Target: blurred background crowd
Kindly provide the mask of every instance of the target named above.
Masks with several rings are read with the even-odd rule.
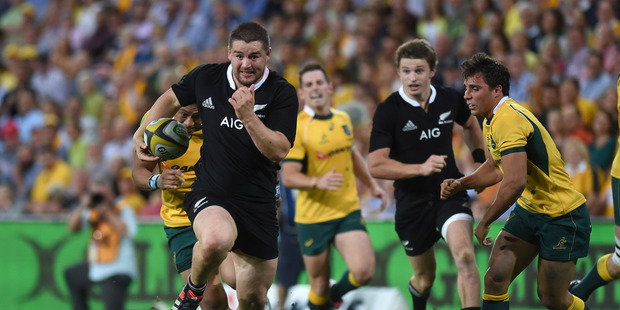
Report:
[[[227,61],[227,37],[231,29],[240,22],[254,19],[264,25],[271,35],[272,55],[268,66],[283,75],[293,86],[298,86],[297,70],[308,60],[318,60],[326,67],[334,85],[334,107],[349,112],[355,125],[356,147],[367,155],[372,116],[377,105],[400,86],[394,61],[394,53],[400,44],[412,38],[426,38],[436,50],[439,59],[434,84],[463,90],[459,67],[461,61],[482,50],[505,63],[511,72],[510,96],[531,109],[549,130],[563,155],[567,168],[577,187],[588,199],[591,215],[613,216],[609,172],[616,146],[618,119],[616,81],[620,68],[620,4],[614,0],[202,0],[8,0],[0,3],[0,217],[28,215],[49,218],[66,215],[79,204],[80,195],[88,191],[90,184],[104,182],[111,184],[120,203],[131,205],[141,218],[158,217],[160,192],[142,193],[133,184],[131,178],[133,155],[132,135],[144,113],[162,93],[197,64]],[[454,142],[459,164],[464,174],[472,170],[469,153],[457,134]],[[492,188],[475,195],[476,214],[486,207],[494,195]],[[372,205],[365,194],[364,203]]]

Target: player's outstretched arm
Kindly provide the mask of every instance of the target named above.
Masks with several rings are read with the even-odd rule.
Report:
[[[144,132],[148,124],[157,119],[164,117],[173,117],[177,111],[181,106],[171,88],[169,89],[157,99],[142,123],[133,136],[134,147],[137,155],[140,160],[149,161],[157,161],[161,158],[151,155],[144,140]]]
[[[341,173],[336,172],[336,168],[333,168],[332,170],[321,176],[313,176],[307,175],[302,172],[302,164],[294,161],[286,161],[282,163],[282,181],[284,185],[289,188],[292,188],[308,190],[313,189],[337,191],[342,185],[344,179]]]
[[[424,163],[418,164],[406,164],[389,158],[390,148],[382,148],[371,152],[368,156],[368,167],[370,172],[373,177],[378,178],[395,180],[422,176],[426,176],[440,172],[446,165],[446,155],[431,155]]]

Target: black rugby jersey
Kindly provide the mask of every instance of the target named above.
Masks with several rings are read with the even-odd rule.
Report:
[[[229,62],[218,64],[206,64],[198,66],[186,75],[177,83],[171,87],[182,106],[196,103],[202,122],[204,141],[201,151],[201,157],[195,167],[197,174],[193,187],[220,198],[232,197],[240,199],[250,199],[259,202],[268,202],[274,200],[278,165],[263,155],[256,147],[240,119],[237,118],[233,107],[228,101],[236,89],[232,74],[232,66]],[[295,136],[298,107],[298,100],[295,88],[274,71],[269,71],[265,68],[266,75],[255,86],[255,112],[261,121],[270,129],[284,134],[293,146]]]
[[[416,101],[406,97],[403,88],[391,94],[386,100],[379,104],[374,115],[370,143],[370,152],[383,148],[390,148],[389,157],[400,162],[410,164],[423,164],[432,154],[439,155],[448,155],[446,161],[447,165],[441,172],[430,176],[396,180],[394,184],[396,198],[409,193],[431,193],[438,196],[441,182],[447,178],[457,178],[462,176],[456,165],[453,152],[452,142],[454,121],[462,126],[467,121],[471,114],[462,95],[453,90],[441,87],[431,86],[431,95],[429,99],[428,113],[424,111]]]

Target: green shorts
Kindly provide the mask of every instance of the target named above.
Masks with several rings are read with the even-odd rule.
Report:
[[[612,177],[611,182],[612,194],[613,204],[614,214],[615,224],[616,226],[620,226],[620,180],[614,177]]]
[[[310,224],[305,224],[295,223],[298,231],[298,238],[301,250],[304,255],[313,256],[323,253],[333,241],[335,236],[340,233],[357,230],[367,231],[361,215],[361,211],[357,210],[342,218],[320,223]]]
[[[590,235],[592,229],[589,214],[585,203],[567,214],[557,217],[553,217],[542,214],[534,214],[517,205],[511,213],[509,218],[502,229],[525,241],[539,246],[539,256],[544,259],[552,261],[570,261],[587,256],[588,254]]]
[[[180,227],[168,227],[164,226],[164,229],[168,242],[169,249],[178,273],[180,273],[191,268],[193,248],[197,241],[192,226]]]

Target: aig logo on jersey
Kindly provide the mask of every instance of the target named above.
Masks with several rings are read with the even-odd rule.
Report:
[[[434,138],[438,138],[440,136],[441,132],[439,128],[431,128],[433,129],[429,129],[421,131],[420,138],[419,137],[420,142],[422,140]]]
[[[221,122],[220,125],[222,127],[228,127],[228,128],[240,130],[244,128],[243,123],[240,119],[230,117],[226,117],[226,115]]]

